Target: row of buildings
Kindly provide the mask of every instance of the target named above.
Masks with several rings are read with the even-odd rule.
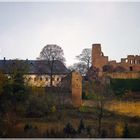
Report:
[[[140,57],[139,55],[133,56],[135,55],[128,55],[127,58],[123,58],[122,57],[121,62],[117,63],[115,60],[111,61],[108,60],[108,56],[104,56],[104,55],[101,49],[101,44],[93,44],[92,47],[92,65],[91,67],[98,69],[98,76],[108,75],[109,76],[112,78],[121,78],[125,79],[130,78],[140,78]],[[28,70],[24,76],[25,76],[25,82],[32,86],[42,87],[49,86],[50,86],[50,73],[51,73],[48,62],[44,60],[21,60],[22,62],[28,66]],[[52,82],[53,86],[57,86],[61,81],[63,78],[67,76],[70,72],[65,65],[61,62],[56,60],[57,61],[54,61],[53,73],[53,77]],[[0,60],[0,70],[3,71],[8,75],[8,74],[13,72],[12,69],[12,68],[17,67],[18,63],[17,65],[16,60],[6,60],[5,58],[2,60]],[[25,67],[19,65],[20,68]]]

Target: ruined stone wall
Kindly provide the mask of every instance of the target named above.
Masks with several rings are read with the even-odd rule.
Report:
[[[102,67],[107,64],[108,64],[108,57],[106,56],[104,56],[103,52],[101,50],[101,44],[93,44],[92,47],[92,58],[93,62],[92,60],[92,66],[98,68],[99,70],[99,75],[103,74],[102,73]]]
[[[125,68],[126,71],[132,71],[136,72],[140,71],[140,56],[136,55],[137,56],[132,55],[128,55],[127,58],[121,58],[121,62],[117,63],[116,61],[109,61],[109,64],[113,66],[114,68],[118,66],[120,66],[124,68]]]
[[[120,67],[124,69],[124,72],[132,72],[130,73],[116,73],[116,70],[112,75],[112,73],[110,74],[112,78],[113,77],[118,77],[123,78],[121,77],[128,78],[132,78],[130,77],[134,78],[139,77],[139,74],[135,73],[136,72],[140,72],[140,57],[139,55],[133,56],[135,55],[128,55],[127,58],[123,58],[122,57],[121,62],[117,63],[115,60],[111,61],[108,61],[108,56],[104,56],[104,55],[101,49],[101,44],[93,44],[92,47],[92,67],[98,68],[99,69],[99,73],[98,76],[102,76],[103,74],[103,66],[108,65],[110,65],[114,68],[112,69],[117,69],[115,68]]]
[[[140,78],[140,73],[138,72],[114,72],[112,73],[104,73],[104,75],[108,76],[114,79],[135,79]]]
[[[82,77],[80,73],[76,72],[72,72],[71,83],[72,94],[71,92],[72,96],[72,102],[74,107],[80,107],[82,104]]]

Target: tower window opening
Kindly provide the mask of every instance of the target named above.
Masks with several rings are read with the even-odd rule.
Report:
[[[131,71],[133,71],[133,67],[131,65],[130,70]]]

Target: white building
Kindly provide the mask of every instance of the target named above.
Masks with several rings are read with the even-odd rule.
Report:
[[[5,60],[0,60],[0,70],[4,71],[5,74],[13,73],[11,69],[15,67],[16,68],[18,67],[20,69],[24,68],[26,66],[20,65],[24,63],[25,63],[28,68],[28,69],[25,75],[24,74],[25,79],[25,82],[31,86],[41,87],[50,86],[50,68],[47,61],[45,60],[20,60],[19,62],[21,61],[23,62],[19,65],[18,60],[9,60],[3,59]],[[66,76],[69,72],[65,65],[61,62],[56,60],[55,62],[54,60],[53,71],[53,77],[52,82],[53,86],[57,86],[58,83],[60,83],[62,78]]]

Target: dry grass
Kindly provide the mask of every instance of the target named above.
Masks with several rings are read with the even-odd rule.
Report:
[[[57,119],[58,116],[57,113],[51,114],[46,118],[22,118],[18,124],[10,129],[9,136],[10,137],[20,136],[23,137],[27,137],[25,131],[24,133],[24,128],[25,124],[32,124],[33,127],[37,126],[38,130],[39,133],[34,137],[42,137],[46,130],[50,130],[52,129],[59,132],[63,131],[63,129],[68,122],[70,122],[75,129],[77,129],[81,118],[85,119],[84,120],[84,124],[91,127],[93,132],[92,133],[93,136],[95,137],[97,133],[98,123],[96,118],[96,114],[92,111],[92,106],[94,106],[94,102],[84,102],[84,105],[88,105],[88,104],[92,105],[91,108],[89,107],[90,108],[87,113],[85,112],[79,112],[78,110],[72,109],[65,109],[61,119]],[[131,117],[135,116],[139,116],[140,118],[140,102],[131,102],[117,101],[115,100],[110,102],[106,105],[106,109],[110,111],[114,111],[115,112],[115,116],[113,116],[109,115],[108,117],[104,117],[102,123],[102,128],[106,130],[109,137],[122,137],[122,135],[124,127],[124,120],[128,122],[130,131],[131,131],[131,135],[134,137],[140,137],[139,130],[139,121],[136,121],[130,122],[130,120],[122,117],[116,117],[117,115],[116,113],[123,115],[126,115]]]
[[[140,102],[136,101],[138,102],[130,101],[120,101],[115,100],[111,101],[107,103],[106,104],[105,109],[107,109],[107,110],[115,112],[122,115],[126,115],[132,117],[136,116],[140,117]],[[85,99],[83,102],[84,107],[85,106],[91,107],[95,105],[94,101],[90,100],[86,101]]]
[[[114,111],[118,113],[119,114],[125,115],[133,117],[136,116],[140,117],[140,102],[134,102],[130,101],[132,102],[128,101],[127,102],[121,101],[112,101],[108,103],[105,108],[110,111]]]

